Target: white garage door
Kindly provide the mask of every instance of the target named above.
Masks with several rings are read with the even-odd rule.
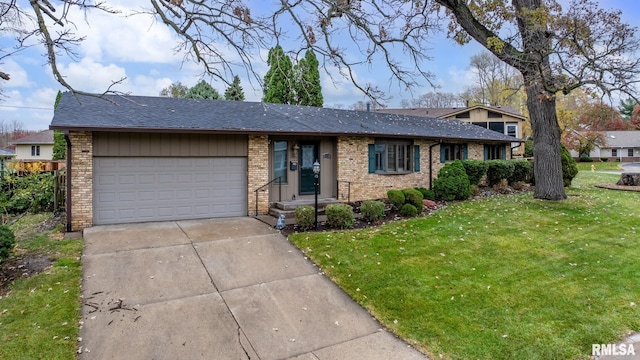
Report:
[[[177,220],[220,217],[247,216],[247,162],[245,157],[217,157],[199,158],[177,157],[170,158],[154,157],[95,157],[94,162],[94,221],[95,225],[154,221]]]

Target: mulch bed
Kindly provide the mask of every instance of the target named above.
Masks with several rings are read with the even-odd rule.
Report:
[[[47,270],[52,264],[48,254],[23,254],[16,256],[12,256],[0,262],[0,297],[5,296],[9,291],[9,285],[15,280],[22,277],[29,277]]]

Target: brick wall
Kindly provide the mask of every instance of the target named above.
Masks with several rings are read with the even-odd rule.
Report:
[[[430,175],[435,179],[439,170],[445,165],[440,162],[440,147],[436,145],[432,148],[431,173],[429,167],[429,147],[436,142],[418,140],[413,143],[420,146],[420,171],[407,174],[392,175],[382,174],[368,174],[368,145],[375,142],[375,138],[345,137],[340,137],[337,142],[337,177],[339,181],[338,197],[345,199],[349,190],[347,182],[351,182],[350,193],[350,201],[359,201],[371,199],[385,198],[388,189],[400,189],[412,187],[420,187],[429,188],[430,183],[429,179]],[[484,160],[484,144],[468,143],[468,159]]]
[[[72,231],[79,231],[92,226],[93,210],[93,144],[91,132],[82,132],[70,131],[69,136],[71,143],[71,159],[72,163],[71,176],[71,203]]]
[[[266,184],[269,180],[269,155],[268,136],[258,136],[250,135],[248,141],[248,215],[251,216],[255,215],[256,203],[256,195],[254,191],[258,188]],[[269,199],[268,186],[258,193],[258,212],[262,214],[268,213]]]
[[[368,174],[368,145],[375,142],[375,138],[345,137],[340,137],[337,142],[337,177],[340,182],[338,193],[339,197],[348,192],[348,186],[347,182],[351,182],[350,197],[352,201],[359,201],[369,199],[385,198],[388,189],[399,189],[411,187],[429,187],[429,146],[434,143],[425,141],[416,141],[415,145],[420,145],[420,172],[413,172],[408,174],[396,175]],[[439,166],[439,148],[435,147],[433,151],[433,164]]]

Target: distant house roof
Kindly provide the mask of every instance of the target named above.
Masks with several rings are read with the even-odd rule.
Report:
[[[146,131],[169,132],[210,132],[236,134],[298,134],[338,136],[343,135],[364,136],[411,137],[417,138],[440,139],[479,140],[494,142],[515,142],[514,138],[464,122],[422,117],[289,105],[251,102],[188,99],[160,97],[106,95],[102,97],[74,95],[66,91],[62,97],[54,115],[50,128],[87,131]]]
[[[607,145],[603,146],[605,148],[640,148],[640,131],[604,131],[605,137],[606,135]]]
[[[460,107],[438,108],[408,108],[386,109],[376,109],[375,112],[384,113],[388,113],[415,116],[438,117],[447,117],[470,111],[476,109],[483,109],[508,115],[524,121],[527,118],[521,114],[516,108],[509,106],[494,106],[477,105],[470,107]]]
[[[54,134],[53,130],[47,130],[40,132],[23,137],[10,142],[11,145],[20,145],[43,144],[54,144]]]
[[[0,148],[0,157],[11,157],[15,156],[15,154],[12,150],[8,149]]]

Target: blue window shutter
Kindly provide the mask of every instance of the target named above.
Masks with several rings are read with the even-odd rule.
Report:
[[[368,147],[368,173],[375,173],[375,144],[369,144]]]
[[[414,145],[414,172],[420,172],[420,146],[418,145]]]
[[[502,159],[505,160],[507,159],[506,150],[506,145],[503,145],[502,148]]]
[[[464,144],[464,160],[468,159],[468,145],[466,144]]]
[[[489,159],[489,146],[485,144],[484,147],[484,159],[485,161]]]
[[[440,144],[440,161],[441,163],[445,163],[445,157],[447,146],[447,145]]]

